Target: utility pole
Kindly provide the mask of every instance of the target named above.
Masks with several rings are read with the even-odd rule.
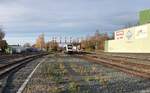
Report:
[[[52,43],[54,46],[54,37],[52,37]]]
[[[72,41],[72,37],[70,37],[70,44]]]
[[[98,48],[98,40],[99,34],[99,30],[97,29],[95,33],[95,40],[96,38],[95,46],[96,51]]]
[[[65,45],[67,43],[66,36],[65,38]]]
[[[79,38],[77,38],[77,43],[79,43]]]
[[[55,37],[55,44],[57,40],[57,37]]]
[[[61,45],[61,41],[62,37],[60,35],[60,43]]]

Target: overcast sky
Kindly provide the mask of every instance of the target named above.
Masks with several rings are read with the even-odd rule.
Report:
[[[33,43],[35,42],[35,40],[39,34],[44,33],[47,40],[51,39],[53,35],[54,36],[68,37],[68,39],[71,35],[73,38],[84,37],[88,35],[92,35],[95,31],[97,28],[101,31],[111,33],[129,23],[136,23],[138,19],[138,12],[144,9],[149,9],[150,7],[150,0],[0,0],[0,24],[3,25],[4,31],[6,32],[6,36],[5,38],[8,42],[10,44],[22,44],[26,42]]]

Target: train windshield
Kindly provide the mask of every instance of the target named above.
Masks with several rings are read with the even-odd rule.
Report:
[[[68,45],[68,49],[72,49],[73,46],[72,45]]]

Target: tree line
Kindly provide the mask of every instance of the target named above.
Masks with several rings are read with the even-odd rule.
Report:
[[[108,33],[107,32],[103,33],[101,33],[97,30],[93,36],[89,36],[85,39],[81,41],[81,48],[86,51],[102,50],[104,50],[105,45],[105,41],[112,39],[113,39],[113,37],[108,35]]]
[[[82,50],[89,51],[100,50],[104,50],[105,45],[105,41],[112,39],[113,39],[113,36],[108,35],[107,31],[106,33],[100,33],[99,30],[97,30],[94,35],[90,36],[87,37],[87,38],[80,40],[80,43],[77,39],[77,41],[72,41],[72,44],[77,45],[75,44],[80,44]],[[58,42],[55,40],[50,40],[52,41],[45,42],[44,38],[44,34],[41,35],[37,38],[36,43],[34,46],[37,48],[42,49],[44,49],[48,51],[56,51],[60,49]]]

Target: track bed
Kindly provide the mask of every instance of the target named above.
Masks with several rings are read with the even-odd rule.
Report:
[[[89,60],[85,60],[71,56],[57,55],[59,56],[49,56],[49,57],[38,69],[34,74],[24,91],[24,93],[129,93],[150,92],[150,80],[134,76],[124,73],[121,71],[111,68],[106,67],[102,65],[94,63]]]

